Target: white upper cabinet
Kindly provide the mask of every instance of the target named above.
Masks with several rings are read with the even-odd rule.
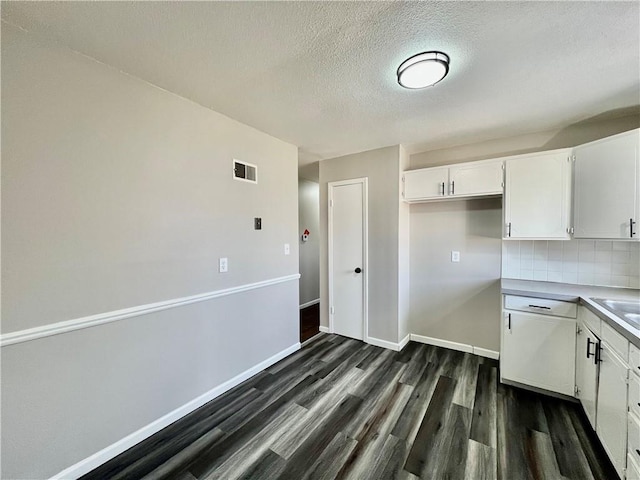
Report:
[[[449,195],[455,196],[501,195],[503,191],[503,161],[493,161],[491,162],[477,162],[451,166],[449,169],[449,176],[450,184]]]
[[[565,149],[515,157],[511,157],[505,161],[505,200],[504,204],[505,222],[504,238],[521,239],[570,239],[569,228],[571,200],[571,150]]]
[[[640,239],[639,229],[640,199],[640,163],[639,154],[640,130],[633,130],[574,148],[575,161],[574,170],[574,237],[579,238]]]
[[[404,173],[404,197],[405,201],[423,200],[439,198],[445,197],[448,183],[448,167],[431,168],[408,171]]]
[[[460,164],[449,166],[428,168],[408,171],[404,172],[404,200],[409,203],[425,201],[478,196],[501,195],[503,190],[503,179],[502,160],[489,160]]]

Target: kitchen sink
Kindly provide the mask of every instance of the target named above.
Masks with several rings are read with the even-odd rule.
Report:
[[[637,329],[640,329],[640,302],[626,301],[594,298],[592,300],[616,315],[624,321]]]

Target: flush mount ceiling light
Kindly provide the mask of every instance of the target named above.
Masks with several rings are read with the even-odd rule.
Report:
[[[442,80],[447,74],[449,69],[449,56],[444,53],[436,51],[430,51],[417,54],[404,61],[399,67],[397,71],[397,75],[398,83],[405,88],[414,89],[424,88],[435,84]]]

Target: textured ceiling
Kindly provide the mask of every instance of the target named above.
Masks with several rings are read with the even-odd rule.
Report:
[[[564,127],[583,119],[640,103],[640,2],[566,2],[89,2],[2,2],[2,19],[40,36],[60,43],[300,147],[301,163],[401,143],[411,152]],[[433,49],[445,51],[452,58],[449,76],[435,87],[416,91],[404,90],[396,84],[395,71],[400,62],[412,54]]]

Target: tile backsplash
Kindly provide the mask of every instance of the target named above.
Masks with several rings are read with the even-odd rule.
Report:
[[[640,288],[640,243],[636,242],[589,240],[551,241],[525,241],[509,240],[502,243],[502,277],[507,278],[605,286]]]

